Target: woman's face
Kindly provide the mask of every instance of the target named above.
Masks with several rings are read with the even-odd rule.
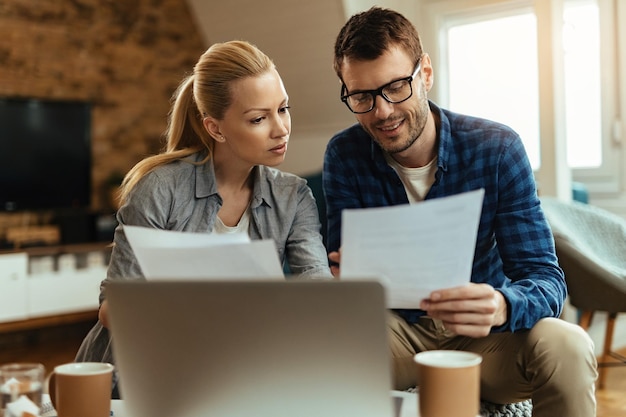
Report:
[[[283,162],[286,153],[291,127],[291,120],[288,104],[288,96],[277,70],[273,69],[258,76],[244,78],[235,82],[231,85],[232,103],[225,113],[223,120],[216,121],[220,133],[216,140],[215,157],[221,160],[227,160],[231,163],[241,162],[251,166],[258,165],[275,166]]]

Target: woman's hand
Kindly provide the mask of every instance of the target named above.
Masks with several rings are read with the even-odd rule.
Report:
[[[330,267],[332,275],[336,278],[339,278],[340,272],[340,265],[341,249],[338,251],[330,252],[328,256],[329,260],[331,261],[331,265]]]

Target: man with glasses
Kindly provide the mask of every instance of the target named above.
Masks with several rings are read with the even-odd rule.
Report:
[[[433,70],[429,56],[423,52],[418,33],[408,20],[394,11],[376,7],[351,17],[341,30],[335,43],[334,68],[342,84],[341,99],[359,122],[336,134],[328,144],[324,162],[323,181],[327,207],[329,259],[334,263],[333,273],[339,275],[341,215],[343,209],[411,204],[481,188],[485,191],[471,280],[467,286],[433,291],[427,300],[420,300],[420,310],[391,310],[389,316],[390,344],[394,365],[395,389],[405,389],[416,384],[413,356],[416,352],[433,349],[456,349],[476,352],[484,356],[481,371],[481,397],[489,401],[503,404],[533,398],[533,416],[595,416],[594,385],[597,373],[592,341],[580,327],[558,319],[566,296],[564,276],[558,265],[551,232],[541,209],[532,170],[520,138],[513,130],[499,123],[455,113],[440,108],[426,97],[433,84]],[[419,280],[419,265],[414,266]]]

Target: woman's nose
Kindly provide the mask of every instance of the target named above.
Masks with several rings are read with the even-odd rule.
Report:
[[[284,118],[278,117],[276,122],[275,125],[275,137],[284,137],[288,135],[289,135],[290,131],[289,126],[289,121],[285,120],[282,119]]]

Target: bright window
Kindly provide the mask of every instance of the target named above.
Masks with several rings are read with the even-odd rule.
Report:
[[[599,167],[602,163],[601,121],[600,64],[599,19],[598,8],[594,1],[566,6],[564,13],[564,51],[566,115],[568,153],[568,165],[573,168],[592,168]]]
[[[525,11],[504,16],[473,16],[468,20],[448,25],[447,45],[449,108],[454,111],[492,119],[509,125],[519,133],[523,140],[533,168],[540,169],[539,121],[536,19],[534,14]],[[599,45],[599,18],[598,7],[595,1],[588,0],[565,3],[563,42],[565,54],[564,61],[566,132],[568,152],[567,159],[571,168],[596,168],[602,165],[600,58]]]

